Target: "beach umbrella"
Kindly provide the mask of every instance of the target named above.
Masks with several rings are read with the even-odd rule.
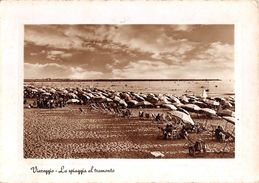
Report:
[[[178,108],[183,106],[185,104],[183,104],[180,102],[181,103],[175,102],[172,104]]]
[[[145,101],[145,100],[142,96],[138,96],[137,94],[136,98],[141,101]]]
[[[235,113],[229,109],[220,110],[222,109],[218,110],[217,115],[222,116],[229,116],[234,117],[235,115]]]
[[[224,101],[226,101],[226,99],[222,97],[215,97],[214,99],[219,102]]]
[[[226,116],[222,116],[223,120],[224,119],[228,122],[232,124],[235,124],[235,118],[234,117]]]
[[[163,104],[161,105],[171,110],[177,110],[177,108],[172,104]]]
[[[135,100],[130,100],[128,101],[127,102],[127,103],[134,106],[135,105],[139,102]]]
[[[90,98],[94,98],[95,96],[91,93],[87,93],[87,94]]]
[[[190,115],[188,111],[180,107],[176,109],[178,110],[177,111],[183,112],[188,115]]]
[[[234,106],[228,101],[223,101],[221,102],[222,106],[224,106],[226,108],[230,108]]]
[[[170,96],[170,98],[172,102],[181,103],[179,99],[178,98],[174,96]]]
[[[76,94],[72,93],[68,93],[68,96],[74,98],[78,98]]]
[[[90,97],[88,95],[84,94],[82,94],[83,98],[88,99],[86,100],[90,100]]]
[[[65,94],[68,94],[69,92],[68,91],[64,89],[64,90],[61,91]]]
[[[38,92],[45,93],[46,91],[42,89],[39,89]]]
[[[106,98],[106,102],[113,102],[113,100],[109,98]]]
[[[180,97],[180,100],[184,103],[189,103],[189,98],[188,100],[187,96],[184,95]]]
[[[121,105],[125,107],[127,107],[128,106],[126,102],[124,100],[120,100],[119,103]]]
[[[44,93],[42,93],[42,95],[51,96],[51,94],[46,92]]]
[[[148,95],[147,100],[152,103],[156,103],[160,100],[156,97],[154,96],[149,96]]]
[[[214,100],[205,100],[205,104],[206,103],[209,105],[215,106],[219,106],[220,104],[220,103]]]
[[[192,120],[191,116],[183,112],[177,111],[171,111],[167,113],[171,114],[169,115],[175,116],[181,119],[184,123],[188,123],[194,125],[194,121]]]
[[[188,110],[191,111],[199,111],[201,108],[198,106],[194,104],[184,104],[186,105],[182,105],[181,107],[187,110],[188,112]]]
[[[159,101],[153,105],[160,106],[164,104],[170,104],[170,102],[166,101]]]
[[[152,106],[152,104],[150,102],[146,101],[141,101],[137,103],[136,106]]]
[[[30,92],[38,92],[38,90],[36,89],[31,89]]]
[[[93,99],[99,101],[99,100],[103,100],[104,99],[105,101],[106,97],[101,95],[96,95],[98,96],[93,97]]]
[[[66,103],[77,103],[81,102],[77,99],[69,99],[69,101],[68,99]]]
[[[192,103],[200,107],[201,108],[207,108],[208,106],[209,105],[201,101],[195,101]]]
[[[52,88],[49,90],[49,92],[54,93],[56,92],[56,90]]]
[[[201,110],[199,111],[201,111],[208,114],[216,115],[216,111],[212,109],[208,108],[201,108]]]
[[[116,96],[112,99],[116,102],[120,102],[121,99],[117,96]]]

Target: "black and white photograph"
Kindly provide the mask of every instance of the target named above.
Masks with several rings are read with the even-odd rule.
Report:
[[[0,182],[31,182],[35,183],[56,182],[219,182],[258,182],[259,158],[258,134],[259,52],[259,7],[257,1],[184,1],[98,1],[76,0],[32,1],[2,0],[0,4]]]
[[[150,158],[235,158],[235,103],[234,80],[234,25],[143,25],[24,25],[24,158],[131,158],[135,159]]]

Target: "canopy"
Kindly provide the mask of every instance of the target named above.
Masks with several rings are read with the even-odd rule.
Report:
[[[191,116],[183,112],[177,111],[171,111],[167,113],[171,114],[169,115],[175,116],[181,119],[184,123],[188,123],[194,125],[194,121],[192,120]]]

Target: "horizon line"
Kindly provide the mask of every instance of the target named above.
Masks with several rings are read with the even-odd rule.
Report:
[[[48,82],[51,81],[101,81],[99,82],[104,81],[222,81],[222,79],[214,79],[216,78],[208,79],[61,79],[57,78],[53,79],[49,78],[46,78],[42,79],[24,79],[25,82],[36,81]]]

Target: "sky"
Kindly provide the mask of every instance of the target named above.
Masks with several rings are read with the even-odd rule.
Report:
[[[25,25],[24,34],[24,75],[25,79],[57,78],[66,79],[234,79],[234,25],[148,25],[144,24],[142,25]]]

